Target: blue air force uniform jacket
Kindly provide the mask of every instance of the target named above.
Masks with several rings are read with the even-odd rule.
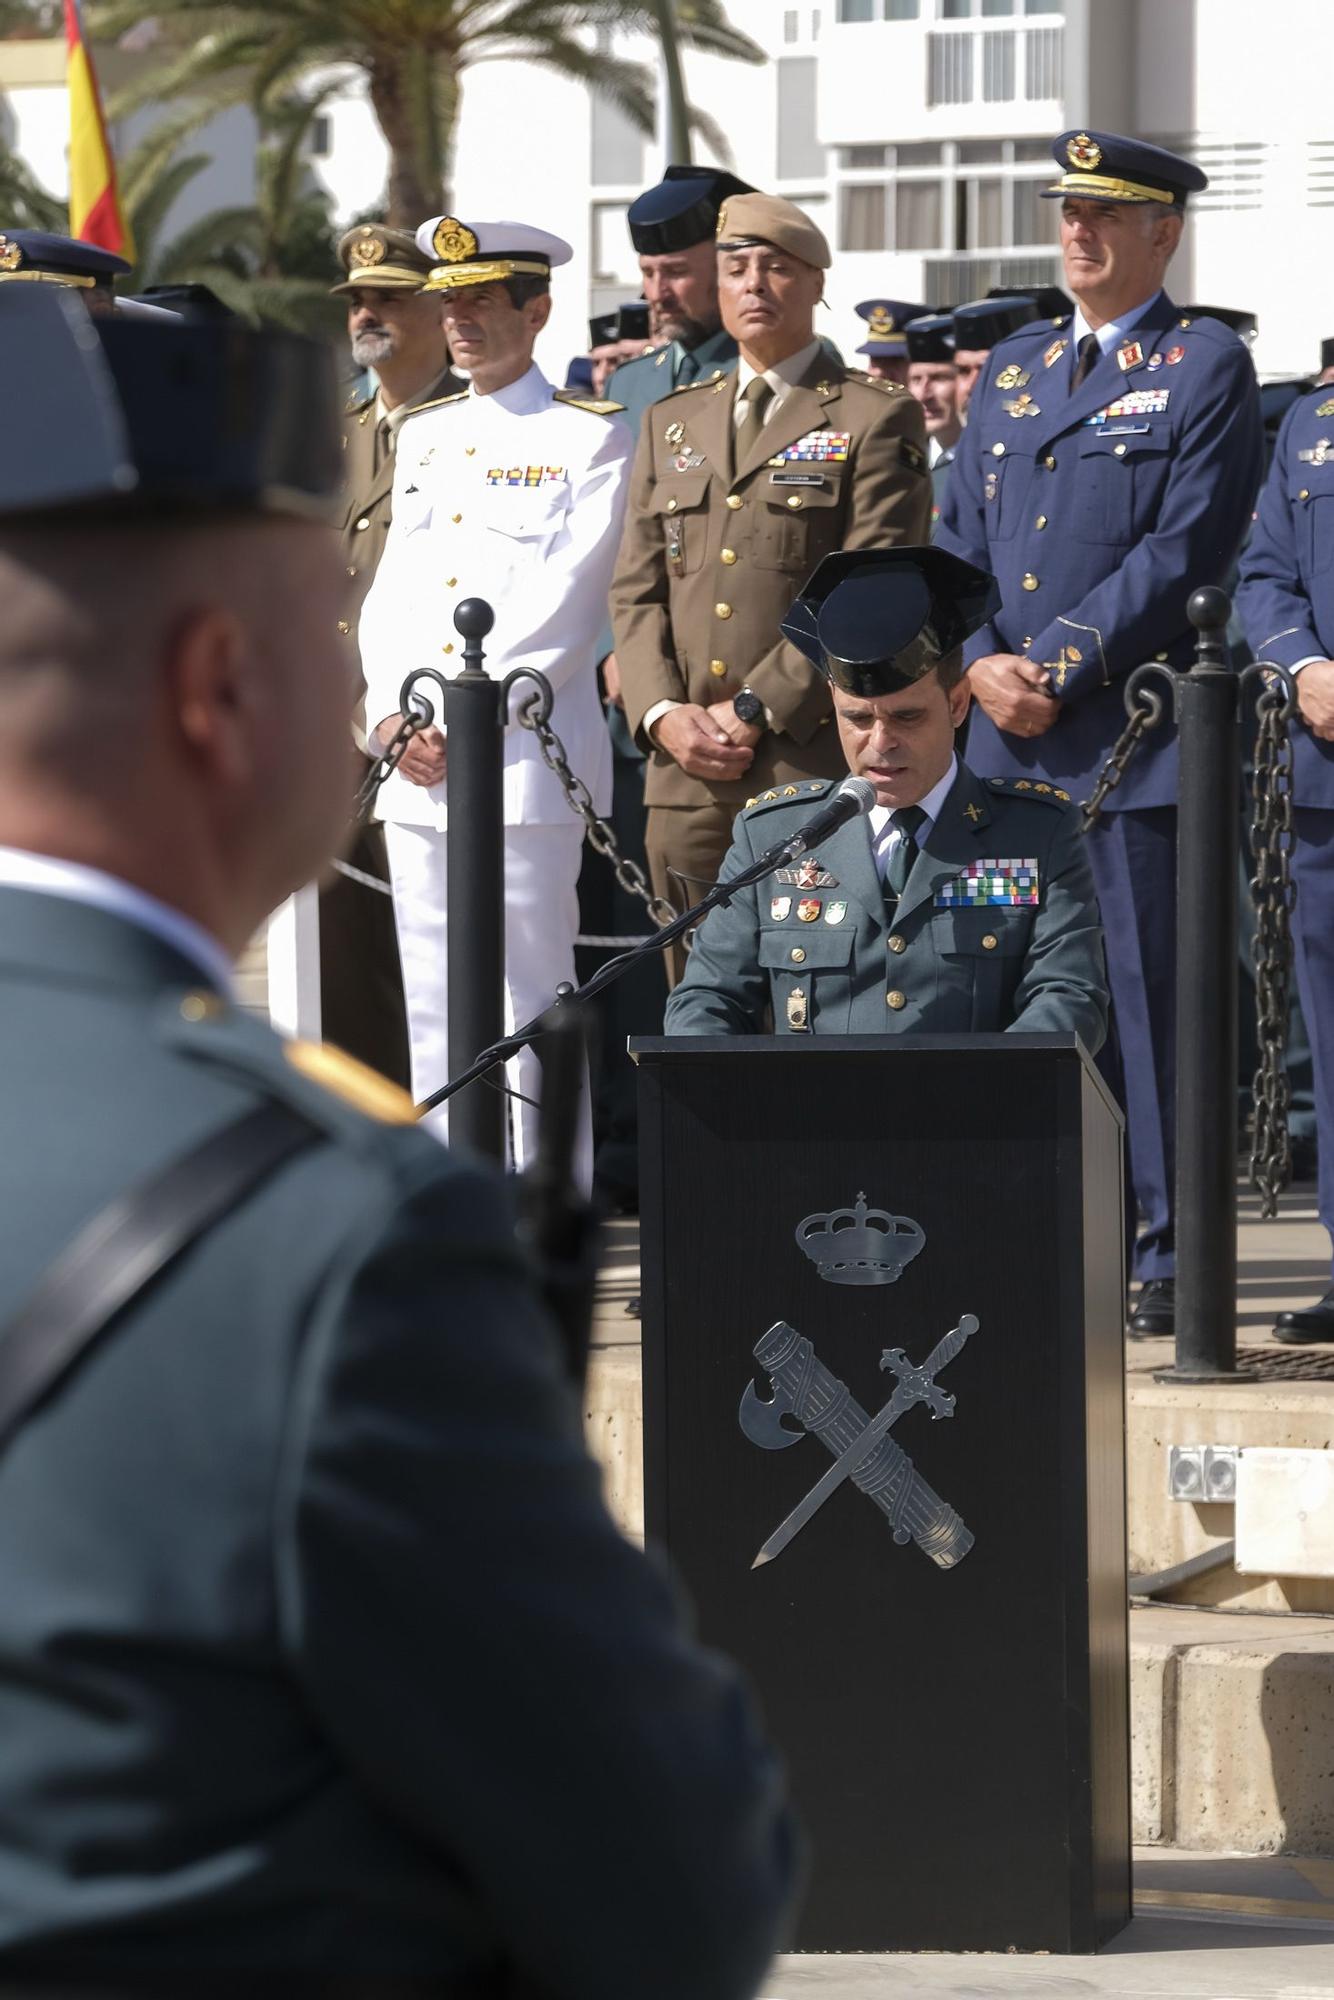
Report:
[[[1248,525],[1263,465],[1260,398],[1248,350],[1228,326],[1208,318],[1188,320],[1164,293],[1072,395],[1073,351],[1070,319],[1035,322],[1002,341],[991,354],[955,456],[936,542],[997,575],[1003,603],[997,617],[966,644],[967,661],[997,652],[1025,655],[1046,668],[1061,712],[1052,729],[1032,740],[1005,734],[975,705],[968,740],[970,761],[981,773],[1045,779],[1084,801],[1125,722],[1124,677],[1146,660],[1187,667],[1195,654],[1186,605],[1194,588],[1223,580]],[[1166,719],[1142,744],[1106,811],[1173,804],[1176,796],[1176,735]]]
[[[1107,1012],[1102,933],[1078,815],[1066,796],[1040,781],[980,780],[962,765],[896,907],[887,908],[865,818],[848,823],[780,880],[771,875],[710,914],[696,936],[683,979],[670,996],[665,1022],[667,1034],[851,1033],[1076,1032],[1093,1054],[1105,1037]],[[739,815],[722,878],[732,877],[796,830],[831,784],[824,780],[777,788],[760,796]]]
[[[0,1324],[79,1229],[118,1193],[274,1098],[309,1118],[323,1137],[264,1182],[135,1301],[0,1456],[0,1978],[37,1967],[134,1991],[154,1973],[185,1995],[205,1969],[245,1994],[261,1972],[304,1994],[309,1973],[416,1978],[442,1993],[491,1994],[500,1965],[553,2000],[734,2000],[757,1989],[792,1886],[791,1833],[777,1771],[731,1668],[690,1643],[665,1580],[612,1526],[551,1329],[520,1263],[498,1188],[422,1134],[366,1115],[381,1099],[408,1100],[327,1050],[295,1048],[199,985],[198,970],[150,934],[101,910],[14,888],[0,891],[0,1039],[10,1052],[0,1118]]]
[[[1283,420],[1249,544],[1243,555],[1236,605],[1254,656],[1289,668],[1306,659],[1334,659],[1334,389],[1322,384],[1297,400]],[[1334,744],[1317,738],[1299,717],[1292,724],[1294,802],[1300,806],[1334,809]]]

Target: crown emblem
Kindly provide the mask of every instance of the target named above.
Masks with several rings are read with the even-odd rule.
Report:
[[[1082,170],[1094,171],[1102,161],[1102,151],[1096,142],[1086,133],[1080,133],[1068,142],[1066,150],[1067,158],[1070,164]]]
[[[351,264],[364,268],[374,266],[384,261],[387,255],[387,246],[383,239],[368,226],[352,244],[348,253]]]
[[[896,330],[893,316],[884,306],[875,306],[869,315],[869,328],[873,335],[890,335]]]
[[[794,1235],[800,1248],[816,1265],[821,1278],[832,1283],[857,1286],[893,1284],[926,1243],[925,1231],[913,1219],[868,1208],[865,1193],[859,1193],[854,1207],[806,1216],[798,1225]]]
[[[456,218],[447,216],[441,218],[434,231],[432,241],[434,251],[444,263],[459,263],[475,257],[478,251],[478,239],[473,231]]]
[[[19,268],[23,260],[23,253],[20,245],[11,241],[6,237],[0,234],[0,270],[11,271]]]
[[[727,224],[728,203],[724,200],[719,209],[715,231],[715,239],[721,239],[725,236]]]

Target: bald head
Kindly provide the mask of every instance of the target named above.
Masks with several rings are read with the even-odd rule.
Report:
[[[240,520],[191,524],[0,527],[0,841],[104,868],[182,908],[238,950],[269,909],[320,867],[335,847],[351,795],[349,667],[336,631],[341,570],[332,531],[295,521]]]

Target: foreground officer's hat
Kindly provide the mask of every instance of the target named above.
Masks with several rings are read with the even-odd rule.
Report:
[[[922,679],[994,615],[1001,601],[994,577],[944,550],[932,547],[839,552],[822,559],[781,623],[781,630],[832,684],[851,694],[867,699],[898,693]]]
[[[704,166],[674,165],[667,168],[663,181],[641,194],[628,208],[627,221],[633,246],[640,255],[663,255],[714,239],[720,206],[731,195],[755,192],[750,185],[729,172]]]
[[[1252,343],[1258,332],[1258,317],[1256,313],[1248,310],[1210,305],[1192,304],[1178,307],[1180,318],[1187,319],[1212,318],[1226,324],[1245,342]]]
[[[525,223],[507,220],[467,223],[454,216],[441,216],[424,222],[416,233],[417,248],[431,263],[425,291],[450,291],[522,276],[549,279],[551,270],[572,260],[572,246],[563,239]]]
[[[1040,191],[1044,198],[1080,197],[1091,200],[1140,204],[1149,203],[1184,209],[1189,194],[1203,191],[1209,185],[1206,174],[1190,161],[1163,148],[1121,135],[1071,130],[1053,141],[1052,154],[1062,171],[1057,183]]]
[[[1000,286],[989,288],[986,296],[989,300],[1027,297],[1032,300],[1038,316],[1055,320],[1070,316],[1074,310],[1073,300],[1059,287],[1054,285],[1041,286]]]
[[[828,243],[822,232],[798,206],[782,198],[753,191],[728,197],[719,211],[717,226],[717,247],[721,252],[764,244],[780,249],[816,269],[827,270],[833,262]]]
[[[1334,365],[1334,337],[1327,337],[1322,339],[1320,349],[1320,361],[1319,366],[1321,372]]]
[[[910,362],[935,363],[953,363],[955,350],[953,313],[936,313],[926,315],[909,322],[905,330],[907,356]]]
[[[876,358],[903,358],[908,352],[904,330],[908,322],[930,314],[932,309],[925,304],[893,299],[873,299],[860,302],[854,309],[858,316],[867,322],[869,339],[855,351]]]
[[[31,520],[50,513],[113,518],[159,515],[176,523],[196,512],[293,515],[320,520],[333,519],[342,475],[334,360],[326,346],[287,332],[253,330],[240,322],[200,326],[164,318],[150,323],[90,315],[68,290],[18,286],[0,297],[0,334],[7,363],[24,392],[9,399],[0,464],[0,516]]]
[[[963,304],[955,308],[953,318],[956,348],[974,351],[989,350],[1010,334],[1039,317],[1038,310],[1032,298],[1026,295],[1007,295]]]
[[[11,229],[0,233],[0,282],[50,283],[73,289],[110,292],[115,279],[128,273],[132,267],[128,261],[95,245],[43,231],[27,229]]]
[[[424,288],[435,260],[422,253],[413,234],[376,223],[363,223],[346,232],[337,244],[337,255],[348,277],[330,290],[333,294],[345,294],[364,288],[417,293]]]
[[[618,339],[618,311],[612,311],[589,318],[589,348],[592,350],[615,343]]]

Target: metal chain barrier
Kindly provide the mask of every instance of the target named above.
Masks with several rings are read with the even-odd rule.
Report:
[[[1256,914],[1256,931],[1252,949],[1256,973],[1258,1064],[1252,1086],[1254,1119],[1249,1169],[1251,1183],[1261,1198],[1261,1215],[1268,1220],[1276,1214],[1278,1197],[1291,1175],[1289,1122],[1290,1088],[1284,1059],[1289,1029],[1289,979],[1291,960],[1291,913],[1297,892],[1289,870],[1293,835],[1292,804],[1292,751],[1288,725],[1291,703],[1283,686],[1269,686],[1258,700],[1259,731],[1254,764],[1252,838],[1255,872],[1250,883]]]
[[[1086,835],[1098,821],[1107,797],[1121,782],[1130,763],[1146,732],[1157,725],[1161,718],[1163,709],[1162,700],[1150,691],[1140,689],[1126,725],[1102,769],[1090,797],[1082,807],[1083,831]]]
[[[643,901],[654,924],[660,929],[674,920],[678,912],[654,894],[642,868],[622,853],[614,829],[596,813],[591,795],[584,781],[572,771],[560,738],[540,713],[540,697],[534,694],[519,705],[516,721],[536,735],[541,758],[560,784],[570,808],[583,822],[589,845],[611,863],[619,887]]]

